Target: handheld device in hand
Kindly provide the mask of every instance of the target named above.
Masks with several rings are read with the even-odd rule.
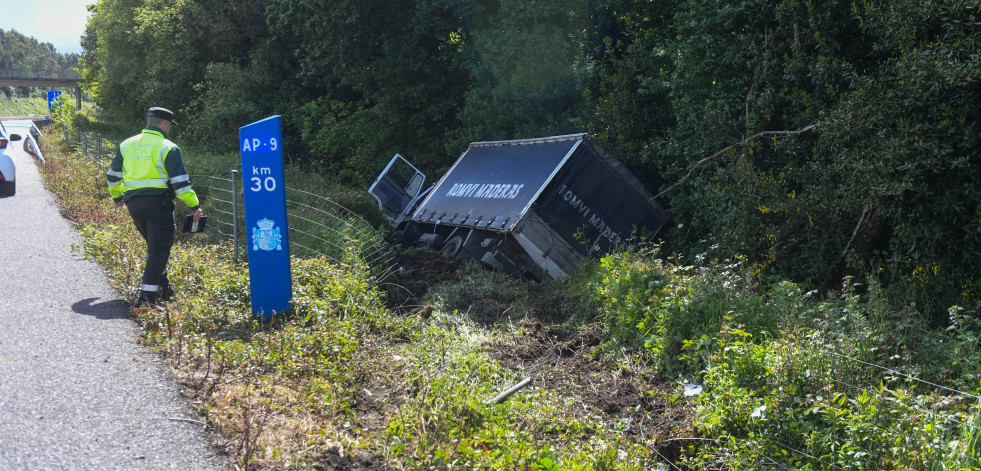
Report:
[[[198,221],[194,221],[193,215],[187,215],[184,220],[182,230],[186,233],[193,233],[202,232],[206,229],[207,216],[201,216]]]

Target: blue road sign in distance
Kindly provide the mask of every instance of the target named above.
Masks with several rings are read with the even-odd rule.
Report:
[[[58,99],[62,93],[62,91],[48,91],[47,94],[48,100],[49,110],[54,108]]]
[[[247,233],[251,299],[253,315],[268,318],[289,308],[292,296],[292,290],[284,176],[281,117],[276,115],[240,128],[240,148]]]

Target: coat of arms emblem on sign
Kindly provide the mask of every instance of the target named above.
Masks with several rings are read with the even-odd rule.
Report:
[[[275,226],[275,222],[267,218],[259,220],[256,224],[258,228],[252,228],[252,236],[253,250],[274,251],[272,250],[281,251],[282,249],[281,241],[282,239],[280,228]]]

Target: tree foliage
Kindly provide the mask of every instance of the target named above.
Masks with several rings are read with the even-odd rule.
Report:
[[[270,26],[284,42],[292,43],[299,70],[298,77],[311,95],[302,108],[304,138],[310,146],[312,159],[343,175],[350,181],[363,183],[373,178],[365,168],[379,168],[397,151],[413,156],[422,164],[434,167],[446,165],[445,135],[460,126],[458,112],[470,79],[462,68],[458,52],[459,34],[472,6],[469,0],[392,1],[308,0],[273,0],[269,10]]]
[[[875,269],[913,289],[913,300],[934,303],[939,313],[950,303],[977,302],[981,293],[981,206],[976,126],[979,116],[979,0],[898,1],[888,2],[813,0],[550,0],[531,2],[508,0],[236,0],[101,0],[95,5],[84,40],[87,83],[101,107],[115,116],[134,120],[150,105],[169,106],[196,123],[182,131],[189,140],[230,150],[238,126],[273,113],[283,114],[290,136],[291,162],[320,168],[340,181],[361,185],[373,178],[392,153],[400,152],[433,174],[446,169],[468,142],[590,131],[633,170],[670,208],[675,225],[665,237],[679,251],[708,237],[731,253],[746,256],[762,271],[827,285],[849,272]],[[681,185],[673,185],[709,155],[758,132],[800,129],[815,124],[807,134],[752,140],[701,166]]]
[[[69,70],[78,65],[79,55],[74,53],[66,54],[59,53],[51,43],[41,42],[32,37],[28,37],[14,30],[6,31],[0,28],[0,68],[43,72]]]
[[[41,42],[32,37],[28,37],[14,30],[6,31],[0,28],[0,69],[5,69],[37,73],[69,71],[79,66],[80,55],[74,53],[64,54],[58,52],[51,43]],[[23,96],[33,96],[32,87],[1,87],[0,91],[9,99],[16,92]]]

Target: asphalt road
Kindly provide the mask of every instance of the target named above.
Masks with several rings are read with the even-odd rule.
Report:
[[[129,306],[109,285],[104,271],[72,248],[81,241],[73,227],[59,215],[54,197],[43,187],[37,166],[16,141],[17,195],[0,199],[0,470],[192,470],[229,469],[228,462],[211,447],[197,417],[159,357],[136,343],[137,327],[128,317]],[[10,133],[26,131],[6,123]]]

